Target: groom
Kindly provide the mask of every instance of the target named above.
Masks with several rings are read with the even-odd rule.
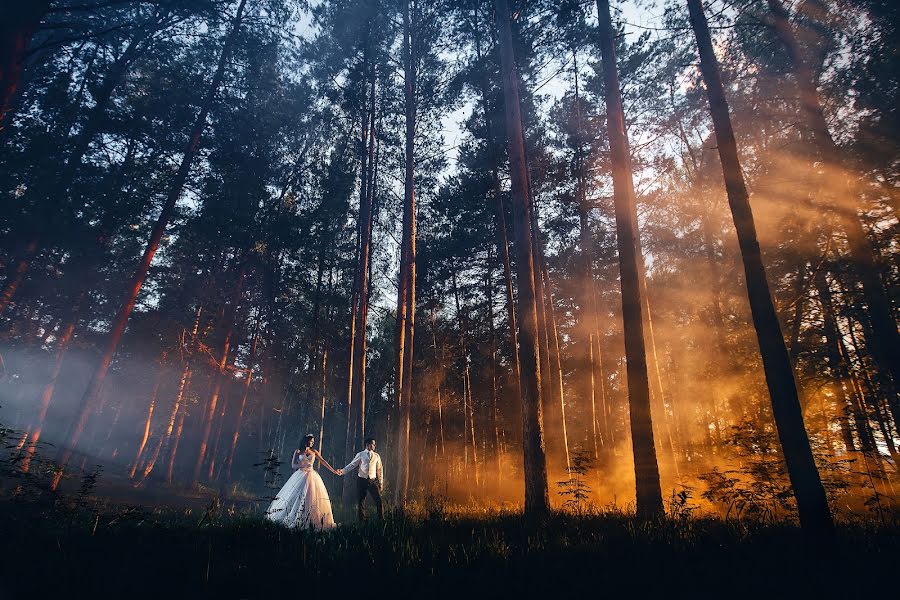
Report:
[[[366,449],[358,453],[350,463],[342,469],[338,469],[337,474],[341,475],[358,467],[357,487],[358,499],[358,517],[361,522],[367,521],[366,508],[366,500],[367,494],[371,494],[375,502],[379,519],[383,520],[384,514],[381,492],[383,485],[383,465],[380,455],[375,452],[376,442],[375,438],[366,438],[365,443]]]

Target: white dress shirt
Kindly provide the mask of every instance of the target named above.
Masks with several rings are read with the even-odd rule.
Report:
[[[383,484],[383,468],[382,461],[378,453],[368,450],[363,450],[357,454],[351,462],[342,469],[346,472],[358,467],[358,477],[372,480],[377,479],[380,488]]]

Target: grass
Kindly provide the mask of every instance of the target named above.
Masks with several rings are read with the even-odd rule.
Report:
[[[875,592],[880,585],[887,589],[900,555],[899,531],[865,522],[840,525],[833,549],[810,546],[794,526],[727,523],[717,519],[686,518],[644,525],[616,509],[579,515],[557,513],[537,523],[513,513],[485,512],[476,515],[450,511],[435,503],[416,514],[390,513],[384,522],[342,526],[329,533],[289,530],[270,524],[255,515],[158,511],[103,505],[66,506],[7,500],[0,503],[0,598],[34,598],[56,595],[103,598],[168,597],[269,598],[281,593],[293,598],[328,595],[334,598],[487,597],[607,597],[616,592],[639,598],[662,595],[683,596],[780,596],[789,591],[824,597]]]

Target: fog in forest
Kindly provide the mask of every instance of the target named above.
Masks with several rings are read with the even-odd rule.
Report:
[[[372,435],[385,462],[386,499],[424,509],[439,504],[475,511],[524,508],[523,377],[516,372],[523,330],[521,311],[512,330],[507,293],[517,306],[522,289],[500,49],[491,2],[415,4],[416,124],[405,129],[403,30],[394,2],[321,2],[308,9],[287,1],[216,2],[201,11],[187,2],[153,10],[138,3],[68,16],[123,26],[118,33],[93,33],[76,46],[48,26],[34,33],[38,47],[1,132],[2,274],[13,287],[0,315],[0,426],[14,472],[27,474],[36,494],[78,490],[86,474],[98,473],[97,494],[149,505],[201,505],[214,496],[260,512],[290,473],[290,455],[307,432],[333,468],[343,467]],[[897,142],[879,115],[894,110],[867,87],[873,68],[855,34],[883,43],[865,2],[796,2],[789,19],[813,71],[834,149],[814,151],[791,61],[764,19],[767,2],[746,0],[707,7],[770,291],[797,387],[802,419],[831,510],[848,518],[895,507],[900,438],[895,374],[884,323],[897,328],[899,268]],[[637,215],[641,308],[653,439],[666,512],[793,519],[796,511],[751,311],[742,259],[692,31],[682,2],[622,3],[612,16]],[[635,508],[636,485],[608,117],[594,3],[515,3],[512,37],[520,88],[530,210],[543,433],[550,504],[556,509]],[[176,199],[117,346],[108,345],[155,227],[171,195]],[[415,227],[409,221],[406,151],[415,156]],[[320,469],[333,501],[341,499],[343,481]],[[199,147],[183,148],[200,127]],[[32,233],[40,248],[27,255]]]

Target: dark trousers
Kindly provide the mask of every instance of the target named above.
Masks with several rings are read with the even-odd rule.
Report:
[[[371,494],[375,502],[379,518],[383,520],[384,514],[383,505],[380,488],[376,479],[369,479],[357,476],[358,508],[358,517],[361,522],[367,521],[366,508],[366,502],[367,494]]]

